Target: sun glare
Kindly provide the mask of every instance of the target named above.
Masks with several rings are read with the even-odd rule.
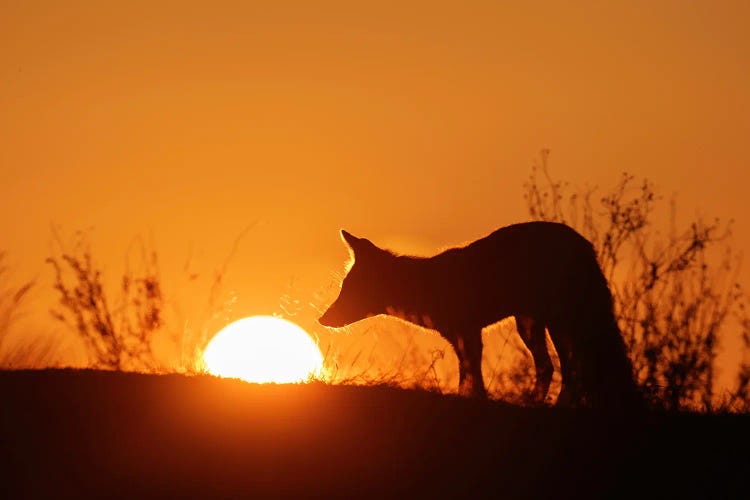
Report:
[[[231,378],[239,378],[249,382],[266,383],[288,383],[303,382],[322,373],[323,357],[318,347],[309,334],[292,322],[271,316],[253,316],[236,321],[228,325],[218,332],[206,347],[203,356],[208,372],[214,375]]]

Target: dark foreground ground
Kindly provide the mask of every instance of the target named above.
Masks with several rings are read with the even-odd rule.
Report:
[[[2,456],[0,498],[32,498],[36,497],[219,498],[259,497],[378,498],[629,498],[633,497],[750,498],[750,416],[662,415],[608,417],[590,412],[519,408],[502,404],[379,387],[253,385],[210,377],[159,376],[89,371],[48,370],[0,372],[0,449]]]

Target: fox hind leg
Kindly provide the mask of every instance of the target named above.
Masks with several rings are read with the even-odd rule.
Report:
[[[544,323],[530,316],[515,316],[516,326],[520,336],[531,353],[534,361],[536,374],[536,379],[533,396],[535,402],[540,403],[544,403],[546,399],[554,370],[550,355],[547,348],[546,342],[545,327]]]
[[[557,351],[560,365],[561,379],[561,390],[556,403],[557,406],[577,406],[582,403],[584,395],[583,387],[584,383],[580,379],[581,371],[578,365],[580,358],[573,353],[572,330],[570,327],[557,323],[549,327],[551,337]]]
[[[456,340],[453,344],[459,363],[459,394],[478,398],[487,398],[486,390],[483,379],[481,366],[482,358],[482,347],[481,329],[478,335],[463,336],[457,336]]]

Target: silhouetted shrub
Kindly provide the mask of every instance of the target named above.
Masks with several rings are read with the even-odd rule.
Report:
[[[667,232],[658,231],[656,221],[656,206],[662,200],[649,180],[637,182],[634,176],[625,173],[613,188],[596,198],[597,188],[588,188],[571,191],[569,184],[554,180],[548,170],[548,150],[543,150],[540,163],[533,167],[524,194],[532,219],[562,222],[574,227],[592,242],[613,293],[616,315],[633,363],[636,378],[652,403],[667,409],[711,409],[720,400],[726,408],[747,405],[747,391],[750,369],[746,363],[740,369],[736,389],[727,395],[715,395],[716,361],[720,339],[733,315],[738,318],[744,333],[745,350],[750,350],[749,325],[744,308],[745,296],[737,280],[739,259],[730,247],[731,223],[724,223],[717,219],[708,223],[698,218],[682,229],[677,229],[674,201]]]
[[[153,368],[155,364],[152,342],[152,338],[162,325],[163,298],[156,253],[145,249],[144,245],[140,244],[139,270],[132,270],[129,265],[123,274],[116,300],[112,301],[103,284],[102,274],[93,261],[90,246],[83,233],[78,232],[72,248],[69,252],[57,237],[59,252],[46,260],[53,267],[55,275],[54,287],[59,294],[59,307],[51,311],[53,317],[67,325],[84,341],[93,366],[112,370]]]

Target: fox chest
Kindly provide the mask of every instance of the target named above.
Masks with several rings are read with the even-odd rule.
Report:
[[[402,307],[390,305],[386,307],[386,314],[390,316],[395,317],[413,324],[430,329],[436,329],[437,327],[430,314],[426,311],[408,310]]]

